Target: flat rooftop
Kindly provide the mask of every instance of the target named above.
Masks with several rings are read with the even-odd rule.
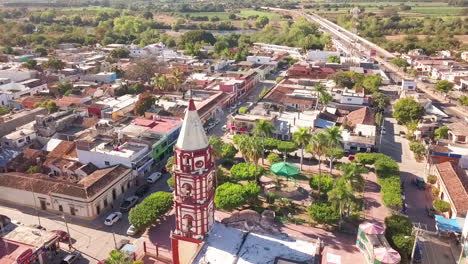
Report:
[[[35,133],[35,131],[31,129],[22,129],[13,132],[9,134],[4,136],[5,139],[10,140],[17,140],[24,137],[25,136],[31,135]]]
[[[91,149],[91,151],[103,153],[114,156],[124,157],[125,158],[129,158],[140,153],[142,151],[148,148],[146,145],[127,142],[121,145],[115,147],[109,144],[108,142],[103,141],[98,143],[97,143],[94,148]]]
[[[5,228],[2,238],[10,241],[14,241],[22,244],[29,245],[35,247],[40,247],[42,246],[56,237],[56,234],[51,232],[46,231],[30,227],[21,225],[8,224]]]
[[[210,233],[208,238],[193,263],[197,264],[208,263],[222,263],[245,264],[269,264],[274,263],[277,256],[287,260],[297,261],[303,263],[314,263],[314,258],[316,250],[316,243],[300,240],[284,235],[267,235],[242,231],[219,223],[215,223],[213,229]]]

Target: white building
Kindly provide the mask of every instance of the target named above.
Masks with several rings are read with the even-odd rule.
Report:
[[[82,164],[92,163],[99,168],[104,168],[121,164],[133,169],[135,175],[143,175],[149,172],[152,164],[153,164],[152,153],[152,146],[146,144],[127,141],[129,142],[119,143],[120,139],[115,139],[111,137],[103,136],[95,136],[97,137],[87,139],[77,142],[77,153],[78,159]]]
[[[117,76],[115,72],[99,72],[101,73],[93,74],[88,74],[83,76],[82,79],[84,81],[95,82],[101,84],[105,84],[114,82],[117,78]]]
[[[126,95],[116,98],[111,97],[95,102],[95,103],[99,105],[103,105],[101,116],[102,118],[113,119],[117,119],[122,116],[123,116],[132,111],[133,111],[135,103],[138,101],[138,96],[132,95]]]
[[[27,71],[19,70],[9,69],[7,70],[0,70],[0,78],[7,78],[11,80],[13,82],[20,82],[28,79],[35,78],[35,77],[37,74],[37,72],[35,71]]]
[[[416,90],[417,86],[416,81],[414,80],[410,80],[406,79],[402,81],[401,90],[409,91],[413,91]]]
[[[36,94],[40,92],[44,91],[48,89],[47,84],[42,84],[35,87],[31,88],[23,84],[18,83],[14,82],[10,82],[2,85],[0,85],[0,106],[9,105],[10,105],[11,101],[12,101],[19,98],[23,96],[27,96]]]
[[[306,58],[308,61],[317,62],[327,62],[328,58],[333,56],[337,57],[341,57],[341,53],[339,52],[333,51],[313,50],[309,50],[307,53]]]
[[[246,61],[256,64],[263,65],[274,65],[276,68],[278,64],[278,62],[277,61],[273,61],[272,58],[273,57],[265,56],[248,56],[246,59]]]
[[[349,89],[345,88],[346,89],[333,89],[332,92],[333,99],[343,104],[363,105],[364,104],[368,101],[363,91],[357,91],[353,89]]]
[[[30,143],[35,139],[36,139],[36,134],[35,130],[28,128],[23,128],[6,135],[0,139],[1,146],[8,148],[21,148],[26,145]]]
[[[7,201],[19,205],[31,207],[36,207],[41,210],[57,213],[90,220],[95,218],[100,214],[110,207],[111,203],[124,194],[132,185],[133,187],[131,170],[121,165],[111,167],[95,171],[88,176],[78,180],[70,178],[59,180],[51,176],[39,174],[27,174],[15,172],[4,173],[0,174],[0,200]]]

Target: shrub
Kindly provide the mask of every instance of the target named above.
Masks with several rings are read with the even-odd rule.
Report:
[[[318,174],[311,178],[309,182],[310,185],[313,190],[320,190],[321,193],[328,193],[333,187],[334,180],[331,175],[327,174]]]
[[[271,153],[267,156],[267,160],[270,165],[277,163],[281,161],[281,159],[279,155],[275,153]]]
[[[433,175],[429,175],[427,178],[428,183],[433,184],[435,184],[437,181],[437,176]]]
[[[415,141],[414,141],[410,143],[410,150],[415,154],[416,158],[419,158],[425,155],[426,153],[426,149],[423,144]]]
[[[281,141],[271,138],[266,138],[263,140],[264,144],[264,148],[267,150],[272,150],[277,149],[278,143]]]
[[[258,200],[258,196],[260,192],[261,187],[254,182],[249,182],[249,183],[243,186],[243,194],[248,203],[252,203]]]
[[[249,107],[241,107],[240,109],[239,107],[238,113],[241,114],[245,114],[247,112],[248,108]]]
[[[438,197],[438,196],[440,192],[440,191],[437,187],[433,186],[431,192],[432,190],[432,193],[434,197]]]
[[[308,212],[311,218],[316,222],[322,224],[335,224],[339,221],[340,217],[339,213],[331,204],[323,202],[318,202],[320,203],[315,203],[308,207]]]
[[[378,182],[381,186],[382,197],[385,205],[399,208],[402,206],[401,191],[401,186],[399,168],[398,164],[394,160],[387,156],[381,153],[357,153],[355,160],[358,162],[365,164],[373,164],[378,178]]]
[[[172,208],[173,202],[173,197],[171,193],[163,192],[157,192],[150,195],[146,198],[140,203],[136,206],[130,210],[128,217],[130,224],[134,225],[136,229],[141,230],[152,224],[156,220],[165,214]]]
[[[386,218],[385,221],[386,228],[385,235],[390,244],[399,252],[403,259],[406,259],[410,254],[414,243],[414,239],[412,236],[412,231],[413,227],[411,222],[409,218],[405,216],[399,215],[393,215]]]
[[[450,204],[448,202],[441,200],[435,200],[433,203],[434,209],[440,212],[445,213],[443,212],[448,212],[450,209]]]
[[[232,143],[227,143],[222,146],[221,155],[222,158],[227,160],[231,160],[234,158],[238,151]]]
[[[267,203],[272,204],[274,204],[276,199],[276,197],[275,193],[271,192],[267,192],[266,195],[266,199]]]
[[[221,185],[216,189],[215,197],[215,201],[216,207],[222,209],[226,210],[231,211],[240,206],[246,203],[252,203],[256,201],[260,192],[260,187],[254,182],[250,182],[244,186],[228,182]]]
[[[171,176],[167,181],[168,186],[171,186],[169,187],[174,188],[175,183],[175,179],[174,176]]]
[[[263,167],[259,166],[256,168],[255,164],[251,163],[240,163],[233,166],[230,171],[231,175],[231,177],[237,180],[255,180],[256,178],[264,173],[264,171]]]
[[[412,234],[412,229],[413,227],[411,222],[409,218],[405,216],[399,215],[392,215],[392,216],[385,218],[386,234],[389,237],[399,234],[407,235],[408,236]]]
[[[246,200],[243,194],[243,190],[242,185],[231,183],[225,183],[221,185],[216,189],[215,198],[215,203],[217,208],[226,210],[230,211],[244,204]]]

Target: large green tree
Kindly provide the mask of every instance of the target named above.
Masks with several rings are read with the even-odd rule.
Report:
[[[216,189],[215,198],[215,203],[217,208],[229,211],[236,209],[242,205],[246,202],[246,198],[244,195],[244,190],[242,185],[238,184],[230,183],[229,182],[221,185]]]
[[[435,85],[435,89],[440,92],[447,94],[453,90],[454,85],[453,83],[446,80],[439,80]]]
[[[136,206],[130,210],[128,218],[130,224],[134,225],[137,230],[141,230],[147,227],[153,223],[158,219],[168,212],[172,208],[173,202],[173,197],[171,193],[163,192],[157,192],[152,194],[147,197],[140,203]]]
[[[442,126],[438,128],[434,131],[435,137],[437,139],[444,139],[448,138],[448,134],[449,128],[446,126]]]
[[[418,121],[424,114],[424,107],[413,98],[411,97],[407,97],[409,98],[402,98],[397,101],[394,106],[394,108],[393,117],[398,121],[404,124],[406,124],[412,121]]]

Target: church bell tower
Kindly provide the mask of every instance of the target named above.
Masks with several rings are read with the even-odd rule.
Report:
[[[193,246],[201,243],[205,236],[211,229],[214,223],[214,196],[215,188],[214,184],[216,171],[210,145],[195,106],[194,101],[190,99],[188,108],[187,108],[181,131],[174,150],[174,170],[175,184],[174,203],[176,222],[176,226],[171,238],[173,259],[173,264],[186,263],[184,255],[190,255],[190,253],[181,251],[189,244]]]

